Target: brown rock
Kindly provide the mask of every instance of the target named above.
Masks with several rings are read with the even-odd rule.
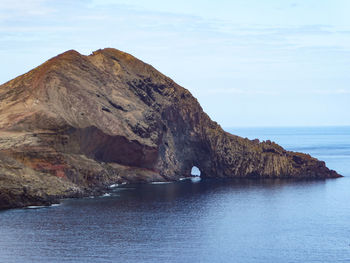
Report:
[[[75,51],[68,51],[51,59],[35,69],[0,86],[0,208],[15,207],[31,204],[49,203],[58,198],[91,194],[104,188],[110,184],[124,182],[143,182],[176,180],[184,176],[189,176],[192,166],[198,166],[203,177],[331,178],[340,176],[334,171],[328,169],[324,163],[306,154],[290,152],[270,141],[261,143],[257,140],[252,141],[227,133],[203,111],[197,100],[186,90],[147,64],[126,53],[108,48],[94,52],[90,57],[82,55]]]

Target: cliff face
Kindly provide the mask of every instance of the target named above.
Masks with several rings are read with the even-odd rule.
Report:
[[[57,198],[90,194],[111,184],[125,182],[142,182],[175,180],[189,175],[193,166],[199,167],[202,177],[262,177],[325,178],[340,177],[336,172],[328,169],[324,163],[305,154],[286,151],[275,143],[252,141],[227,133],[203,111],[197,100],[186,90],[150,66],[128,54],[114,49],[102,49],[89,56],[82,55],[75,51],[68,51],[51,59],[35,69],[0,86],[0,208],[48,203]]]

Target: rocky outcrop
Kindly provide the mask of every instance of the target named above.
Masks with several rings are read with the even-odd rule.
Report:
[[[193,166],[199,167],[202,177],[331,178],[339,176],[336,172],[328,169],[323,162],[305,154],[286,151],[275,143],[253,141],[229,134],[216,123],[211,120],[188,90],[184,89],[149,65],[124,52],[109,48],[99,50],[87,57],[75,51],[68,51],[51,59],[35,69],[0,86],[0,207],[14,207],[52,202],[61,197],[80,196],[94,193],[111,184],[125,182],[142,182],[175,180],[189,175]]]

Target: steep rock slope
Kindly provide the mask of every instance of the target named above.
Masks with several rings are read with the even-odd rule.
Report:
[[[202,177],[325,178],[340,177],[336,172],[328,169],[323,162],[305,154],[286,151],[275,143],[244,139],[226,132],[204,112],[196,99],[186,90],[147,64],[126,53],[113,49],[107,48],[86,56],[72,50],[51,59],[35,69],[0,86],[0,207],[12,207],[48,203],[60,197],[77,196],[93,193],[113,183],[162,181],[175,180],[189,175],[193,166],[199,167]]]

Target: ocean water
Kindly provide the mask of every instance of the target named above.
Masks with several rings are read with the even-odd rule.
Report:
[[[137,185],[127,185],[114,187],[111,192],[100,197],[75,200],[65,200],[58,206],[43,208],[14,209],[0,212],[0,262],[8,263],[15,262],[159,262],[279,262],[350,262],[350,127],[312,128],[251,128],[239,129],[231,128],[226,130],[245,137],[273,140],[290,150],[306,152],[325,161],[329,167],[338,171],[345,178],[316,181],[298,181],[264,180],[260,181],[214,180],[184,180],[176,183]]]

